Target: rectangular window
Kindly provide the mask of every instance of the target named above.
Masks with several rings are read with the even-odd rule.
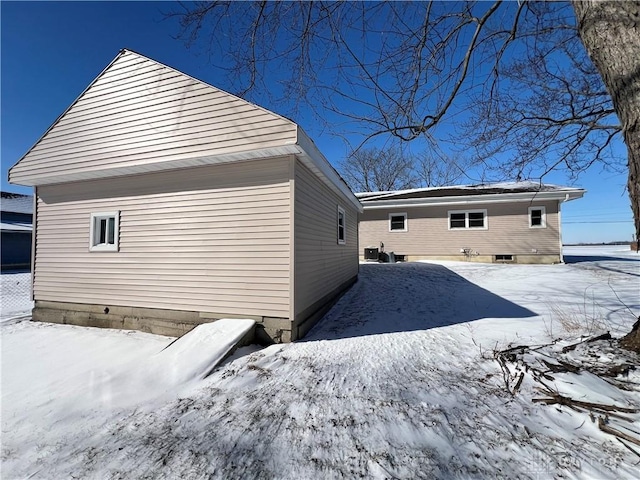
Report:
[[[529,207],[529,228],[546,228],[546,211],[545,207]]]
[[[466,214],[464,213],[450,213],[450,227],[451,229],[458,228],[466,228]]]
[[[488,229],[487,214],[487,209],[482,209],[480,210],[458,211],[448,211],[449,221],[449,230],[458,229]]]
[[[495,257],[495,261],[498,262],[513,262],[514,260],[513,255],[509,254],[496,254]]]
[[[111,212],[91,213],[90,236],[90,251],[101,251],[118,252],[119,228],[119,211]]]
[[[337,213],[337,240],[338,244],[346,244],[346,232],[345,223],[346,225],[345,216],[345,210],[338,206]]]
[[[482,212],[469,212],[468,215],[469,228],[483,228],[484,226],[484,213]]]
[[[393,213],[389,215],[389,232],[407,232],[407,213]]]

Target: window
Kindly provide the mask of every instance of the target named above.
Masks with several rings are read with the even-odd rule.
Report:
[[[495,257],[495,261],[498,262],[513,262],[514,260],[513,255],[509,254],[496,254]]]
[[[407,232],[407,213],[393,213],[389,215],[389,232]]]
[[[466,228],[466,213],[451,213],[451,211],[449,215],[450,223],[450,229],[459,228]]]
[[[91,213],[90,238],[90,251],[106,251],[117,252],[119,240],[119,212]]]
[[[337,240],[338,244],[346,244],[345,216],[345,210],[338,206],[337,213]]]
[[[449,219],[449,229],[488,229],[487,214],[486,208],[481,210],[457,211],[448,211]]]
[[[529,207],[529,228],[546,228],[546,212],[545,207]]]

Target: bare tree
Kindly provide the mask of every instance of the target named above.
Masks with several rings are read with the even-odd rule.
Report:
[[[375,148],[365,149],[363,148],[351,153],[340,165],[340,169],[345,179],[352,189],[364,192],[398,190],[416,187],[417,183],[413,170],[413,158],[404,154],[399,148],[390,148],[382,150]]]
[[[471,139],[484,163],[494,169],[497,155],[508,160],[508,167],[521,177],[539,178],[555,168],[567,168],[576,174],[595,162],[615,167],[620,164],[608,146],[622,135],[627,147],[628,186],[635,222],[636,236],[640,237],[640,120],[640,24],[639,1],[590,0],[567,2],[496,2],[234,2],[224,1],[187,3],[171,14],[179,18],[182,38],[192,45],[202,38],[213,62],[228,72],[233,91],[250,99],[269,94],[281,106],[310,108],[330,126],[361,135],[362,141],[385,135],[405,141],[421,139],[436,144],[445,140],[465,142],[458,130],[451,139],[443,137],[436,128],[446,121],[468,119],[469,100],[490,98],[496,102],[479,103],[481,118],[491,121],[474,125],[480,134]],[[594,63],[590,63],[577,38],[581,40]],[[519,88],[530,79],[532,92]]]
[[[636,241],[640,241],[640,1],[623,2],[586,0],[573,2],[577,17],[580,36],[593,62],[600,73],[613,102],[617,116],[622,126],[622,131],[628,154],[628,187],[636,225]],[[640,318],[630,333],[626,336],[622,345],[640,353]]]
[[[640,1],[621,2],[584,0],[572,2],[577,16],[579,33],[589,55],[599,72],[610,95],[618,118],[620,122],[628,154],[627,164],[629,169],[628,188],[636,225],[636,240],[640,240]]]
[[[436,187],[456,184],[466,176],[464,163],[460,159],[447,157],[440,152],[431,150],[416,154],[406,151],[397,146],[384,149],[370,148],[361,148],[351,153],[339,166],[343,176],[349,185],[356,191],[379,191],[398,190],[421,187]]]
[[[265,94],[272,95],[275,101],[295,106],[301,101],[309,108],[320,108],[321,117],[331,123],[330,114],[354,121],[350,125],[368,138],[389,134],[403,140],[418,139],[440,122],[464,88],[465,82],[473,71],[474,63],[495,55],[500,43],[509,42],[511,30],[487,28],[491,21],[499,25],[499,15],[520,17],[523,8],[497,1],[493,4],[469,2],[381,2],[377,3],[347,2],[241,2],[215,1],[182,4],[180,9],[169,14],[178,18],[181,26],[180,36],[191,46],[201,37],[214,65],[227,71],[235,94],[255,99]]]
[[[414,163],[414,169],[417,179],[421,186],[428,187],[437,187],[457,184],[466,176],[464,164],[462,160],[437,155],[432,151],[426,151],[418,155]]]
[[[573,10],[569,4],[564,5],[545,2],[529,4],[529,8],[535,15],[523,18],[518,27],[519,37],[527,39],[526,48],[496,67],[492,80],[476,93],[470,103],[472,114],[464,126],[464,138],[468,138],[475,151],[475,161],[485,163],[487,169],[510,173],[513,178],[542,177],[549,172],[560,167],[574,177],[595,164],[608,169],[621,170],[626,166],[624,160],[613,156],[609,148],[615,140],[620,141],[622,129],[609,95],[596,68],[590,60],[578,36],[578,29],[573,20]]]

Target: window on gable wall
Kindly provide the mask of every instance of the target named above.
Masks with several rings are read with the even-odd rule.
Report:
[[[529,228],[546,228],[546,209],[542,205],[538,207],[529,207]]]
[[[119,212],[114,212],[91,213],[90,236],[90,251],[102,251],[117,252],[119,241]]]
[[[346,227],[345,212],[342,208],[338,206],[337,211],[337,240],[338,244],[346,244]]]
[[[460,229],[488,229],[487,216],[487,209],[482,209],[480,210],[458,211],[448,211],[449,221],[449,230]]]
[[[389,215],[389,232],[407,232],[407,213],[393,213]]]

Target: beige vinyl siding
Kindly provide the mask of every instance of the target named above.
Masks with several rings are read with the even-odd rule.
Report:
[[[195,311],[239,315],[289,317],[290,261],[290,205],[289,158],[283,158],[211,166],[111,179],[97,180],[38,188],[38,221],[34,288],[35,300]],[[120,211],[119,252],[89,252],[90,214],[108,211]]]
[[[378,247],[381,241],[385,244],[385,251],[412,256],[445,256],[460,255],[460,249],[469,248],[483,255],[509,254],[513,255],[537,253],[543,255],[560,255],[558,215],[558,201],[553,201],[500,203],[445,206],[375,209],[367,210],[361,215],[360,228],[360,256],[366,246]],[[449,230],[448,211],[483,210],[487,210],[487,229],[471,229]],[[544,206],[546,210],[546,228],[529,228],[529,217],[528,208],[534,206]],[[407,232],[389,232],[389,213],[407,213]]]
[[[358,213],[350,202],[332,192],[308,169],[300,162],[296,160],[295,171],[295,208],[294,227],[295,249],[295,312],[296,316],[347,281],[358,274],[357,229]],[[338,244],[337,233],[337,211],[338,205],[345,210],[346,220],[346,241],[344,245]]]
[[[297,127],[293,122],[153,61],[126,50],[96,80],[44,136],[11,171],[11,181],[15,183],[32,180],[36,177],[44,182],[47,176],[92,172],[109,169],[249,151],[295,143],[297,138]]]

